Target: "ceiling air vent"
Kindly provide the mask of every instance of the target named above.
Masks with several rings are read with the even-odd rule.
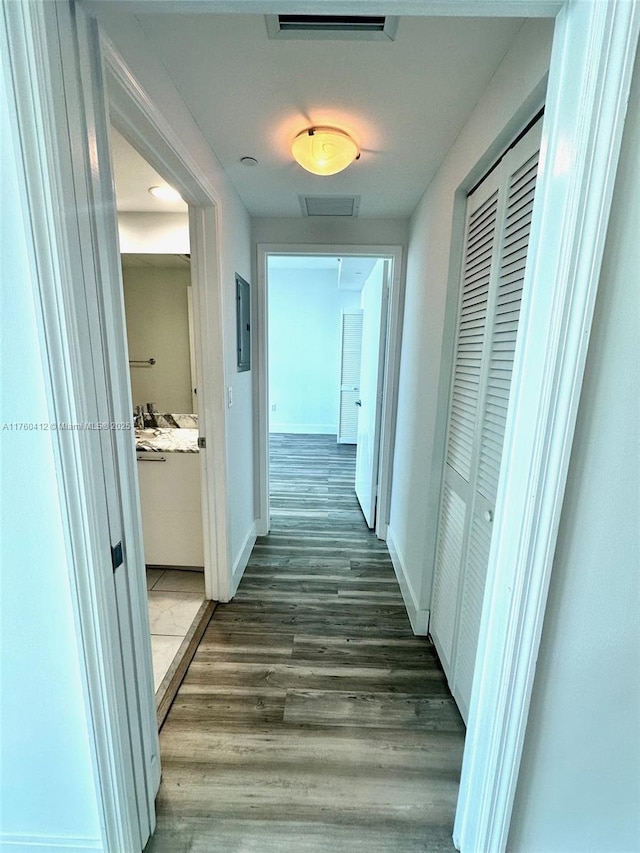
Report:
[[[357,217],[360,200],[360,196],[299,196],[302,210],[303,216],[330,216],[353,217]]]
[[[269,39],[317,39],[370,40],[394,40],[396,35],[398,20],[397,16],[364,16],[279,14],[281,15],[265,15]]]

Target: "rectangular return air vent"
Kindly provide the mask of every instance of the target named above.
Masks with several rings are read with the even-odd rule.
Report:
[[[397,16],[366,16],[282,14],[278,15],[265,15],[269,38],[276,39],[391,40],[395,39],[398,23]]]
[[[303,216],[328,216],[357,217],[360,200],[360,196],[299,196]]]

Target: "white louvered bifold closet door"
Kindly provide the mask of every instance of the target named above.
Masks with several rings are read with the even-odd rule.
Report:
[[[444,483],[441,501],[432,610],[431,632],[453,693],[465,721],[468,715],[501,460],[536,179],[541,122],[537,123],[504,157],[500,164],[469,197],[461,294],[452,385]]]
[[[342,312],[341,319],[341,364],[338,443],[356,444],[357,440],[358,418],[358,410],[357,402],[359,398],[363,317],[363,312],[360,310],[349,312]]]
[[[440,511],[435,574],[431,612],[431,632],[446,673],[453,670],[461,564],[466,530],[467,511],[471,498],[471,470],[476,428],[492,266],[495,262],[496,223],[498,211],[499,176],[494,171],[469,199],[468,204],[461,291],[451,395],[444,480]]]

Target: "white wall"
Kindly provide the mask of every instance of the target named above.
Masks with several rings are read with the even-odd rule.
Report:
[[[188,213],[118,212],[118,229],[121,253],[151,253],[174,254],[188,254],[190,250]]]
[[[339,411],[340,327],[340,311],[359,309],[360,292],[338,290],[337,270],[311,270],[270,268],[268,280],[269,365],[270,431],[278,433],[337,434]]]
[[[41,429],[25,431],[3,427],[14,423],[48,423],[53,420],[46,393],[46,355],[42,351],[34,304],[34,282],[28,260],[28,214],[24,211],[7,119],[8,96],[2,98],[2,133],[3,165],[0,176],[3,204],[1,237],[2,329],[1,504],[1,578],[0,737],[2,744],[0,771],[0,846],[5,853],[33,850],[72,849],[78,853],[102,850],[95,784],[88,730],[88,715],[83,689],[82,659],[75,627],[51,433]]]
[[[239,571],[254,533],[255,510],[254,506],[253,419],[252,372],[236,373],[235,272],[251,282],[250,219],[245,208],[162,65],[151,49],[135,17],[120,10],[100,9],[98,17],[99,23],[163,116],[175,129],[189,149],[192,159],[216,187],[218,220],[218,241],[220,249],[220,278],[223,291],[224,360],[226,385],[232,388],[233,406],[227,410],[227,434],[224,438],[228,476],[228,518],[230,557],[233,566]],[[219,452],[222,437],[208,436],[209,447],[214,455]]]
[[[159,412],[191,412],[193,408],[191,393],[191,374],[188,319],[187,290],[191,282],[190,270],[186,264],[184,269],[153,267],[124,267],[123,272],[124,295],[129,358],[135,360],[157,359],[153,367],[135,366],[130,368],[132,396],[132,407],[154,401]]]
[[[450,150],[411,219],[407,264],[404,318],[392,495],[388,541],[414,623],[426,624],[430,604],[445,425],[443,413],[447,411],[451,364],[452,334],[456,311],[459,267],[451,263],[455,196],[461,185],[469,186],[481,176],[476,164],[483,159],[485,169],[531,114],[543,87],[549,64],[553,25],[550,20],[526,20],[479,103]],[[460,200],[455,208],[457,217],[465,206]]]
[[[602,271],[546,613],[508,849],[539,853],[634,853],[640,849],[640,602],[640,510],[639,487],[640,313],[639,309],[640,235],[640,65],[637,61]]]
[[[409,220],[381,219],[363,219],[343,217],[301,217],[295,219],[283,218],[252,218],[252,240],[255,255],[255,245],[265,243],[372,245],[407,245],[409,232]]]

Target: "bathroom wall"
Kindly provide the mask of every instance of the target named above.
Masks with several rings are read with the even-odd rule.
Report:
[[[152,401],[160,412],[192,412],[190,353],[187,298],[187,289],[191,282],[189,263],[169,255],[167,261],[171,266],[149,266],[132,265],[125,254],[123,258],[123,279],[129,358],[133,360],[146,360],[152,357],[157,360],[154,366],[134,366],[130,368],[132,395],[132,407]]]

